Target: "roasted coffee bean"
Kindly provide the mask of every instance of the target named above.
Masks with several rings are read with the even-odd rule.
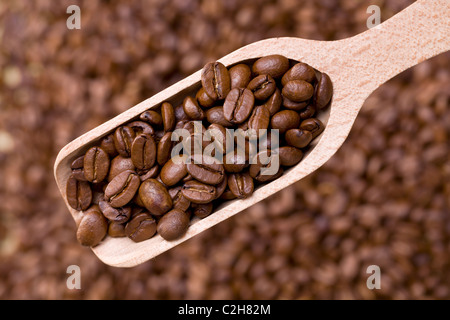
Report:
[[[312,140],[313,138],[311,132],[306,130],[298,129],[291,129],[285,132],[285,140],[288,145],[298,148],[303,148],[307,146]]]
[[[209,156],[199,155],[195,155],[189,158],[186,166],[187,172],[195,179],[201,182],[212,185],[216,185],[223,181],[225,175],[225,171],[223,165],[214,158]]]
[[[78,226],[77,232],[76,236],[79,243],[84,246],[88,246],[93,247],[99,244],[107,234],[108,224],[106,218],[102,214],[99,209],[97,205],[94,205],[85,212]]]
[[[138,175],[134,171],[128,170],[123,172],[118,175],[110,182],[108,184],[105,190],[105,198],[114,208],[122,207],[129,203],[133,198],[138,189],[140,184],[140,180]]]
[[[98,183],[103,181],[106,177],[108,173],[110,165],[109,155],[100,147],[91,147],[86,153],[84,157],[84,163],[83,165],[84,169],[84,173],[86,180],[94,183]]]
[[[300,129],[310,131],[312,135],[313,139],[314,139],[323,132],[325,128],[323,124],[319,119],[315,118],[311,118],[309,119],[303,120],[300,125]]]
[[[109,156],[111,158],[115,157],[118,153],[115,147],[114,139],[114,135],[112,134],[110,134],[102,139],[100,145],[100,146]]]
[[[300,124],[300,117],[297,112],[290,110],[282,110],[272,116],[271,121],[271,129],[275,129],[279,130],[280,135],[281,134],[285,133],[288,129],[298,128]]]
[[[131,159],[139,174],[149,170],[153,167],[156,161],[156,144],[152,136],[148,134],[140,134],[134,139],[131,149]]]
[[[234,174],[230,174],[228,178],[228,187],[232,193],[236,196],[236,198],[242,199],[247,198],[253,193],[254,189],[254,185],[252,177],[247,173],[238,173]]]
[[[268,99],[264,104],[264,105],[269,111],[271,116],[278,112],[281,106],[282,102],[282,97],[281,92],[277,87],[274,92]]]
[[[265,150],[259,152],[251,162],[249,169],[249,173],[252,178],[260,182],[267,182],[275,179],[279,177],[283,172],[279,162],[279,156],[276,154],[272,154],[270,150]]]
[[[244,122],[248,117],[251,113],[254,105],[254,96],[252,92],[248,89],[244,88],[233,88],[227,96],[224,103],[223,108],[223,114],[226,120],[234,124],[238,124]]]
[[[141,182],[142,182],[148,179],[157,177],[159,173],[159,167],[160,166],[156,165],[154,166],[144,174],[140,175],[140,178]]]
[[[173,131],[174,128],[176,123],[175,114],[173,106],[168,102],[163,102],[161,106],[161,112],[164,130],[165,132],[172,131]]]
[[[310,103],[310,100],[298,102],[295,102],[288,99],[287,97],[283,96],[282,101],[283,106],[287,109],[291,110],[298,111],[305,109]]]
[[[229,69],[229,73],[231,84],[231,89],[238,88],[246,88],[251,79],[251,71],[249,66],[245,64],[238,64]]]
[[[91,204],[93,195],[92,196],[92,191],[90,185],[87,181],[81,181],[77,179],[72,175],[67,181],[66,190],[66,194],[67,200],[70,206],[74,209],[79,211],[88,209]]]
[[[166,132],[164,136],[162,137],[157,146],[157,163],[161,166],[162,166],[170,159],[173,145],[173,141],[171,140],[172,134],[172,132]]]
[[[135,242],[140,242],[149,239],[155,235],[157,226],[156,220],[147,212],[142,212],[133,216],[130,221],[126,224],[125,229],[125,233],[129,238]]]
[[[107,235],[115,238],[122,237],[126,237],[125,228],[125,224],[114,222],[110,222],[108,228]]]
[[[219,198],[223,193],[227,187],[227,183],[228,177],[225,173],[223,181],[214,187],[216,187],[216,194],[215,199]]]
[[[178,209],[183,211],[187,211],[191,204],[189,200],[183,196],[182,191],[181,193],[182,188],[181,186],[177,186],[168,190],[169,194],[172,198],[173,206],[174,209]]]
[[[155,126],[161,126],[162,124],[162,118],[160,114],[156,111],[152,110],[149,110],[144,112],[138,117],[143,121],[145,121]]]
[[[321,73],[321,74],[313,99],[314,106],[319,110],[325,107],[329,102],[331,100],[332,94],[333,89],[331,80],[327,74],[325,73]]]
[[[278,149],[278,150],[280,165],[285,166],[293,166],[300,162],[303,157],[303,152],[299,149],[295,147],[289,146],[283,146]]]
[[[154,133],[153,137],[155,141],[155,143],[159,143],[160,139],[161,140],[165,133],[163,130],[158,130]]]
[[[135,133],[136,136],[142,134],[147,134],[153,136],[155,132],[152,126],[149,124],[145,122],[141,121],[134,121],[132,122],[127,124],[127,126],[133,129]]]
[[[156,216],[160,216],[164,214],[172,208],[172,200],[166,188],[160,182],[155,179],[149,179],[141,183],[139,190],[139,195],[146,208],[151,214]]]
[[[230,191],[232,190],[226,189],[219,198],[219,199],[227,201],[230,200],[236,199],[236,196]]]
[[[224,154],[226,150],[226,141],[228,136],[229,138],[229,131],[226,130],[222,125],[213,123],[208,128],[205,135],[207,140],[211,140],[219,154]],[[218,154],[216,158],[219,157]]]
[[[84,174],[84,156],[81,156],[77,158],[71,163],[72,175],[74,178],[80,181],[87,181],[87,180]]]
[[[197,92],[195,97],[199,105],[205,108],[209,108],[215,105],[215,100],[208,96],[206,92],[202,86]]]
[[[275,80],[270,76],[270,75],[262,74],[251,80],[247,87],[253,94],[256,99],[260,100],[264,100],[268,98],[275,92],[276,86]]]
[[[313,117],[315,115],[316,111],[315,107],[310,104],[304,109],[300,111],[299,112],[300,119],[303,120]]]
[[[208,216],[212,213],[213,209],[213,204],[211,201],[210,203],[204,204],[192,204],[192,206],[193,214],[197,217],[202,219]]]
[[[252,70],[254,74],[258,75],[262,75],[264,74],[269,75],[274,78],[282,77],[284,73],[288,71],[289,67],[289,60],[285,57],[281,55],[270,55],[257,59],[253,65]]]
[[[139,192],[136,192],[136,193],[132,200],[133,203],[140,207],[145,207],[145,205],[142,201],[139,195]],[[143,181],[148,180],[146,179],[144,180],[140,180]]]
[[[213,62],[206,64],[202,70],[201,79],[202,85],[204,89],[208,96],[214,100],[222,100],[227,96],[231,89],[231,85],[229,73],[226,67],[222,63],[218,62]]]
[[[245,154],[245,150],[240,152],[239,153],[237,149],[236,150],[232,150],[225,155],[223,164],[225,171],[231,173],[238,173],[244,170],[247,166],[247,160]]]
[[[107,179],[108,183],[109,182],[114,179],[117,175],[127,170],[131,170],[134,171],[135,167],[131,158],[118,155],[114,158],[111,161],[109,173]]]
[[[288,99],[294,102],[300,102],[308,100],[313,96],[314,92],[314,87],[308,82],[301,80],[292,80],[288,82],[285,85],[282,90],[282,95]]]
[[[229,127],[233,126],[233,124],[224,118],[224,110],[222,106],[216,106],[218,107],[213,107],[207,110],[206,113],[206,117],[208,122],[212,124],[219,124],[225,127]]]
[[[216,188],[210,185],[204,184],[195,180],[192,180],[187,182],[183,185],[182,192],[185,197],[189,200],[194,203],[202,204],[210,202],[215,199],[216,195]]]
[[[300,62],[298,63],[297,63],[284,74],[281,81],[282,86],[285,86],[289,81],[294,80],[302,80],[310,83],[313,84],[316,82],[316,74],[313,68],[307,64]]]
[[[186,166],[186,156],[181,156],[178,158],[170,158],[162,168],[160,173],[160,177],[163,183],[167,186],[171,186],[175,185],[180,181],[186,176],[188,172]]]
[[[268,109],[263,105],[259,106],[256,106],[253,110],[252,114],[249,119],[248,122],[248,129],[250,129],[255,130],[257,135],[259,136],[259,130],[267,130],[269,126],[270,120],[270,113]]]
[[[115,130],[114,137],[114,141],[115,147],[119,154],[123,156],[124,157],[130,157],[131,150],[131,146],[133,142],[136,135],[134,130],[131,128],[127,126],[120,126]]]
[[[189,96],[188,96],[184,99],[183,104],[183,109],[186,115],[192,120],[201,120],[205,117],[205,113],[202,109],[198,104],[196,99]]]
[[[157,231],[160,236],[166,240],[171,241],[169,240],[174,240],[179,238],[185,234],[189,226],[190,220],[189,214],[179,209],[173,209],[165,214],[158,222],[157,227]]]
[[[124,223],[128,221],[131,215],[131,207],[120,207],[116,208],[112,207],[110,203],[104,200],[99,202],[99,206],[100,210],[107,219],[114,222],[120,223]]]

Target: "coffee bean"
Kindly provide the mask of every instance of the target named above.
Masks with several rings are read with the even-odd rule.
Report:
[[[229,138],[229,131],[226,130],[222,125],[213,123],[208,128],[206,133],[206,137],[211,139],[211,140],[214,144],[216,150],[218,150],[219,154],[221,154],[225,153],[226,149],[226,141],[228,136]]]
[[[110,203],[108,201],[102,200],[103,201],[99,201],[99,209],[108,220],[119,223],[124,223],[128,221],[131,215],[131,207],[120,207],[116,208],[112,207]]]
[[[212,124],[219,124],[225,127],[229,127],[233,126],[233,124],[224,118],[224,110],[222,106],[216,106],[218,107],[213,107],[207,110],[206,113],[206,117],[208,122]]]
[[[272,116],[271,121],[271,128],[279,130],[280,135],[281,134],[285,133],[288,129],[298,128],[300,124],[300,117],[297,112],[290,110],[282,110]]]
[[[186,156],[182,156],[177,159],[172,158],[167,161],[165,165],[162,167],[160,175],[162,182],[167,186],[172,186],[176,184],[187,175],[188,172],[186,168]]]
[[[236,196],[228,189],[226,189],[219,198],[222,200],[226,201],[236,199]]]
[[[259,152],[251,162],[249,169],[249,173],[252,178],[260,182],[267,182],[273,180],[277,178],[281,175],[283,171],[281,167],[279,162],[279,158],[277,154],[272,154],[270,150],[265,150]]]
[[[141,134],[145,134],[153,136],[155,132],[152,126],[145,122],[141,121],[134,121],[132,122],[127,124],[128,127],[132,128],[135,133],[136,136]]]
[[[87,181],[87,180],[84,174],[84,156],[81,156],[77,158],[71,163],[72,175],[74,178],[80,181]]]
[[[181,104],[174,108],[175,121],[176,123],[180,121],[189,120],[189,118],[184,111],[183,104]]]
[[[248,128],[256,131],[256,133],[259,137],[259,130],[267,130],[269,126],[270,120],[270,113],[268,109],[263,105],[259,106],[256,106],[253,111],[253,112],[248,121]]]
[[[168,190],[169,194],[172,198],[173,206],[174,209],[178,209],[183,211],[187,211],[191,204],[189,200],[183,196],[182,191],[181,193],[182,188],[181,186],[177,186]]]
[[[281,92],[277,87],[274,92],[268,99],[264,104],[264,105],[269,111],[271,116],[278,112],[281,106],[282,102],[282,97]]]
[[[205,108],[209,108],[215,105],[215,100],[208,96],[204,88],[202,86],[197,92],[195,97],[199,105]]]
[[[196,99],[189,96],[188,96],[184,99],[183,104],[183,109],[186,115],[192,120],[201,120],[205,118],[205,114],[201,107],[198,104]]]
[[[321,74],[313,100],[315,107],[319,109],[319,110],[325,107],[329,102],[331,100],[332,94],[333,89],[331,80],[329,76],[325,73],[321,73]]]
[[[125,228],[125,224],[114,222],[110,222],[108,228],[107,234],[112,237],[116,238],[121,237],[126,237]]]
[[[285,57],[281,55],[270,55],[261,58],[255,61],[252,68],[253,73],[257,75],[262,75],[264,74],[269,75],[274,78],[282,77],[285,72],[289,69],[289,60]]]
[[[287,166],[293,166],[297,164],[303,157],[303,152],[299,149],[295,147],[289,146],[283,146],[278,149],[280,165]]]
[[[152,136],[148,134],[140,134],[134,139],[131,149],[131,159],[139,174],[149,170],[153,167],[156,161],[156,144]]]
[[[78,226],[77,232],[76,236],[79,243],[84,246],[88,246],[93,247],[99,244],[103,239],[106,235],[108,227],[107,221],[100,211],[98,206],[94,205],[85,212]]]
[[[269,97],[275,92],[276,86],[275,80],[269,75],[263,74],[261,74],[251,80],[247,87],[253,94],[256,99],[263,100],[267,99]]]
[[[139,195],[139,192],[136,192],[136,193],[132,200],[133,203],[140,207],[145,207],[145,205],[142,201]],[[141,180],[142,182],[146,180],[148,179],[145,179],[145,180]],[[149,179],[151,179],[150,177]]]
[[[239,152],[236,150],[231,150],[231,151],[227,153],[224,159],[223,165],[226,172],[233,173],[238,173],[244,170],[247,166],[248,165],[246,160],[247,160],[245,156],[245,152]]]
[[[152,238],[156,232],[156,227],[157,225],[155,220],[149,213],[145,212],[141,212],[133,216],[131,220],[126,224],[125,229],[125,233],[129,238],[135,242],[141,242],[148,239]]]
[[[294,80],[302,80],[308,82],[312,84],[316,82],[316,74],[313,68],[307,64],[300,62],[298,63],[297,63],[284,74],[281,81],[282,86],[285,86],[289,81]]]
[[[247,173],[238,173],[234,174],[230,174],[228,178],[228,187],[232,193],[236,196],[236,198],[242,199],[247,198],[253,193],[254,189],[254,185],[252,177]]]
[[[120,126],[115,130],[114,137],[114,141],[115,147],[119,154],[123,156],[124,157],[130,157],[131,149],[132,142],[133,142],[136,135],[134,130],[131,128],[127,126]]]
[[[183,185],[182,194],[189,200],[194,203],[202,204],[210,202],[215,199],[216,193],[216,188],[210,185],[204,184],[195,180],[192,180],[187,182]]]
[[[109,201],[112,206],[116,208],[124,206],[132,200],[140,185],[140,180],[138,175],[134,171],[128,170],[123,172],[118,175],[110,182],[108,184],[105,190],[105,200]]]
[[[188,164],[186,166],[187,172],[192,175],[193,178],[201,182],[212,185],[216,185],[223,181],[225,173],[224,168],[222,164],[217,162],[215,158],[209,156],[199,155],[194,155],[188,160]]]
[[[171,140],[172,134],[172,132],[166,132],[159,142],[157,148],[157,163],[161,166],[162,166],[170,159],[173,145],[173,141]]]
[[[300,125],[300,129],[310,131],[312,135],[313,139],[314,139],[323,132],[325,128],[323,124],[319,119],[315,118],[311,118],[309,119],[303,120]]]
[[[157,177],[159,173],[159,167],[160,166],[156,165],[154,166],[144,174],[140,175],[140,178],[141,182],[145,181],[145,180]]]
[[[157,112],[153,110],[148,110],[144,112],[139,116],[140,119],[149,123],[152,125],[157,126],[161,126],[163,122],[162,123],[162,118],[160,114]]]
[[[118,153],[115,147],[114,140],[114,136],[115,135],[111,134],[102,139],[100,145],[100,146],[109,156],[111,158],[115,157]]]
[[[192,204],[192,206],[193,214],[197,217],[202,219],[208,216],[212,213],[213,209],[213,204],[211,201],[210,203],[204,204]]]
[[[305,101],[309,99],[313,96],[314,92],[314,87],[309,83],[305,81],[301,80],[292,80],[288,82],[285,85],[282,90],[282,95],[288,99],[294,102],[300,102]]]
[[[172,200],[165,186],[155,179],[149,179],[141,183],[139,190],[139,195],[146,208],[151,214],[156,216],[160,216],[164,214],[172,208]]]
[[[179,238],[185,234],[189,226],[190,220],[189,214],[181,210],[177,209],[173,209],[167,213],[158,221],[157,230],[158,234],[164,239],[169,241],[174,240]]]
[[[291,129],[287,131],[286,130],[285,137],[286,143],[291,146],[298,148],[303,148],[307,146],[312,140],[313,138],[311,132],[306,130],[298,129]]]
[[[110,163],[109,157],[107,153],[103,149],[99,147],[91,147],[86,153],[84,157],[84,173],[86,180],[94,183],[98,183],[104,180],[108,174]]]
[[[315,107],[311,105],[308,105],[306,108],[300,111],[299,112],[300,119],[303,120],[313,117],[315,115],[316,111]]]
[[[85,181],[81,181],[77,179],[72,175],[67,181],[66,190],[66,194],[67,200],[70,206],[74,209],[79,211],[83,210],[83,211],[87,209],[91,204],[92,200],[92,191],[89,183]]]
[[[291,101],[291,100],[284,96],[282,98],[282,103],[285,108],[290,110],[299,111],[304,109],[309,106],[310,101],[311,100],[309,100],[298,102]]]
[[[251,71],[249,66],[245,64],[238,64],[229,69],[229,73],[231,84],[231,89],[238,88],[246,88],[251,79]]]
[[[175,115],[173,106],[169,103],[167,102],[163,102],[161,106],[161,112],[164,130],[165,132],[172,131],[173,131],[174,128],[176,123],[175,120]]]
[[[135,167],[131,158],[125,157],[119,155],[117,156],[111,160],[109,173],[107,179],[108,183],[109,182],[114,179],[117,175],[127,170],[131,170],[134,171]]]
[[[251,113],[254,103],[254,98],[253,94],[249,89],[243,88],[233,88],[227,96],[224,103],[223,110],[223,114],[226,120],[234,124],[238,124],[244,122],[248,117]]]
[[[228,176],[226,175],[224,175],[224,179],[219,184],[215,186],[216,188],[216,194],[215,199],[218,199],[223,193],[227,187],[228,183],[227,185]]]
[[[229,92],[231,87],[230,77],[227,69],[222,63],[218,62],[212,62],[207,64],[206,64],[202,70],[201,79],[202,85],[208,96],[214,100],[220,100],[225,99]]]

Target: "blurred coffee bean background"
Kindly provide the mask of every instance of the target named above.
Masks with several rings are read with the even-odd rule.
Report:
[[[269,37],[288,36],[322,40],[341,39],[365,31],[369,4],[381,7],[381,21],[386,20],[413,2],[409,0],[356,1],[352,0],[266,0],[248,1],[234,0],[50,1],[6,0],[0,4],[0,299],[391,299],[450,299],[450,54],[443,54],[402,73],[378,89],[367,99],[347,141],[331,160],[307,178],[160,256],[133,269],[120,269],[104,265],[89,249],[77,244],[75,224],[60,195],[53,176],[53,164],[60,149],[70,141],[213,61],[246,44]],[[81,30],[68,30],[66,8],[74,3],[81,8]],[[368,265],[379,265],[381,272],[381,290],[369,290],[366,285]],[[81,270],[81,290],[68,290],[66,268],[77,264]]]

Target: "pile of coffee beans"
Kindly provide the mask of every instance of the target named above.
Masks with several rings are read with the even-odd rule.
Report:
[[[72,174],[67,181],[67,199],[70,207],[84,212],[77,230],[77,240],[84,246],[94,246],[100,243],[106,235],[113,237],[128,237],[136,242],[147,240],[157,233],[167,240],[174,240],[184,235],[193,216],[203,218],[211,214],[218,204],[231,199],[241,199],[250,197],[257,186],[280,177],[286,168],[293,166],[300,162],[311,141],[323,132],[324,124],[314,116],[330,104],[332,93],[332,84],[329,76],[302,62],[292,61],[281,55],[272,55],[257,59],[253,64],[238,64],[228,68],[219,62],[211,62],[203,67],[201,79],[201,88],[191,96],[186,96],[181,104],[175,107],[168,101],[162,103],[158,108],[145,111],[136,119],[119,127],[71,163]]]

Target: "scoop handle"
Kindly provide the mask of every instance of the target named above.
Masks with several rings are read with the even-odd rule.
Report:
[[[423,61],[446,51],[450,50],[450,0],[419,0],[414,3],[383,23],[351,38],[343,40],[349,42],[344,47],[352,53],[346,56],[355,57],[355,59],[346,63],[353,63],[354,70],[363,78],[361,83],[366,83],[369,87],[367,92],[371,92],[390,79],[405,70]]]

